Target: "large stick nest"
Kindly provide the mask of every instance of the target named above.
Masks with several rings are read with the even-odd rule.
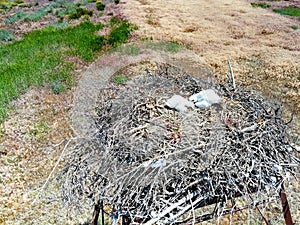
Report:
[[[295,166],[299,165],[299,160],[295,157],[296,149],[290,144],[287,129],[287,124],[282,118],[282,111],[280,105],[250,90],[238,87],[234,90],[228,85],[215,85],[194,77],[168,65],[159,65],[155,71],[148,70],[130,78],[124,85],[117,85],[112,81],[99,91],[96,122],[98,129],[94,139],[80,142],[68,155],[65,166],[61,173],[61,187],[63,198],[69,205],[81,205],[82,201],[88,200],[95,204],[100,198],[105,199],[114,206],[115,210],[125,212],[133,218],[139,218],[141,223],[157,217],[160,212],[160,220],[165,223],[176,221],[180,215],[205,204],[212,200],[222,201],[254,192],[270,193],[270,190],[277,191],[285,180],[295,175]],[[192,109],[185,113],[180,113],[165,107],[165,101],[175,93],[187,98],[191,95],[207,88],[213,88],[223,99],[221,105],[211,107],[207,109]]]

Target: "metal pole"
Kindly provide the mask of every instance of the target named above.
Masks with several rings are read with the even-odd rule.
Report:
[[[292,218],[288,202],[286,194],[284,191],[284,189],[283,184],[281,189],[280,190],[280,194],[279,192],[280,196],[282,205],[282,210],[286,225],[292,225],[294,224]]]
[[[101,204],[101,217],[102,225],[105,225],[104,214],[104,204],[102,199]]]
[[[99,201],[96,205],[95,203],[93,216],[92,223],[94,225],[98,225],[98,221],[100,212],[100,206]]]

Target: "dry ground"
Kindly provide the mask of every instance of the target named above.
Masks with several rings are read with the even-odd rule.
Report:
[[[228,69],[226,61],[231,59],[237,81],[246,85],[255,85],[257,89],[262,90],[296,107],[299,112],[300,108],[300,29],[296,30],[291,29],[292,24],[300,26],[300,20],[288,18],[260,8],[253,8],[248,1],[234,0],[167,0],[163,1],[155,0],[124,0],[125,16],[140,27],[136,34],[140,37],[161,40],[173,40],[188,46],[204,59],[219,80],[223,80]],[[290,1],[285,4],[292,4],[299,1]]]

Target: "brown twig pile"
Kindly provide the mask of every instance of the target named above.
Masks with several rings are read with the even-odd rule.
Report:
[[[182,215],[212,201],[225,203],[229,199],[254,193],[269,193],[270,197],[280,189],[283,182],[296,175],[295,168],[300,162],[295,156],[296,150],[290,143],[287,128],[287,124],[282,118],[280,105],[262,96],[244,88],[233,88],[228,84],[216,85],[202,81],[168,65],[159,65],[156,71],[147,70],[142,74],[133,77],[123,85],[117,85],[111,82],[104,88],[100,90],[96,122],[98,129],[94,139],[80,142],[68,155],[64,169],[60,173],[62,196],[67,204],[80,206],[82,202],[87,200],[94,204],[103,198],[113,206],[114,212],[122,213],[141,223],[153,224],[157,222],[168,223],[178,222]],[[223,100],[221,104],[207,109],[191,109],[185,113],[180,113],[165,107],[165,101],[175,93],[187,98],[191,95],[207,88],[214,88]],[[253,201],[262,200],[251,197]],[[259,198],[260,194],[254,195]]]

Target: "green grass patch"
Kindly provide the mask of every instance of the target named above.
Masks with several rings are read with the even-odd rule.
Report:
[[[137,27],[131,24],[126,20],[125,21],[121,21],[114,17],[110,20],[110,24],[112,28],[108,38],[108,42],[111,46],[116,47],[125,42],[129,39],[131,31],[136,30],[137,28]]]
[[[127,75],[119,74],[117,75],[113,78],[113,82],[117,85],[122,85],[126,83],[129,79],[129,77]]]
[[[294,6],[290,6],[288,7],[287,7],[279,9],[273,9],[273,11],[282,15],[285,15],[292,16],[300,18],[300,8]]]
[[[270,8],[270,5],[266,3],[253,3],[255,2],[251,3],[251,6],[254,7],[266,8]]]
[[[41,30],[37,30],[25,35],[22,41],[15,41],[10,44],[0,45],[0,122],[6,117],[8,105],[12,99],[17,98],[21,93],[25,92],[27,88],[33,85],[43,85],[48,83],[52,86],[54,93],[60,93],[72,85],[73,81],[72,72],[74,69],[72,64],[64,60],[65,55],[77,56],[84,60],[89,61],[93,60],[97,53],[105,43],[104,37],[95,35],[95,32],[104,27],[101,24],[95,25],[90,22],[84,22],[79,25],[74,27],[69,27],[65,29],[57,29],[50,27]]]

